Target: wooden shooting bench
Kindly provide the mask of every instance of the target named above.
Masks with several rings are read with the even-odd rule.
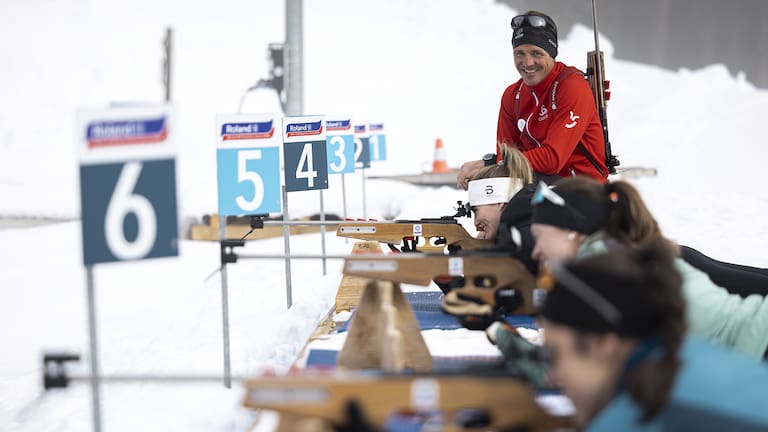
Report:
[[[440,430],[447,431],[479,430],[469,428],[458,418],[469,409],[486,423],[484,430],[511,430],[515,428],[534,431],[569,430],[571,418],[552,416],[537,404],[535,392],[527,383],[502,371],[485,371],[481,369],[467,374],[432,372],[433,360],[422,335],[420,325],[398,282],[371,279],[365,276],[345,274],[340,283],[335,306],[335,311],[354,310],[354,318],[350,323],[344,344],[337,356],[337,367],[333,370],[297,370],[286,376],[268,376],[246,380],[246,393],[243,403],[247,408],[273,410],[281,415],[277,431],[323,432],[333,430],[330,425],[340,425],[349,419],[348,409],[351,402],[358,404],[366,421],[378,430],[382,429],[390,417],[399,413],[410,415],[440,412],[444,423]],[[352,251],[352,259],[385,258],[378,242],[356,242]],[[336,328],[330,315],[311,338],[323,337]]]

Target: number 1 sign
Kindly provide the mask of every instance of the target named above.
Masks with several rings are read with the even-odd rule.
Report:
[[[275,131],[280,125],[280,118],[278,114],[239,114],[237,115],[220,115],[216,117],[217,148],[218,211],[221,216],[232,215],[277,213],[281,211],[280,152],[280,135]]]

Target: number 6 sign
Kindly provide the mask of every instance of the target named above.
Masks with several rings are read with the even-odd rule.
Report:
[[[276,126],[279,127],[280,117],[276,114],[244,115],[221,115],[216,117],[217,148],[218,211],[221,216],[232,215],[276,213],[281,211],[280,188],[280,135],[276,133]]]
[[[81,208],[84,264],[88,266],[99,263],[178,255],[178,221],[176,203],[175,157],[170,137],[171,123],[170,109],[165,106],[149,108],[123,108],[93,111],[82,110],[78,116],[80,139],[79,143]]]

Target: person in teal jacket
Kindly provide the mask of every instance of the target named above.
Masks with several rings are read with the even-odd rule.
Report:
[[[559,181],[552,189],[541,184],[533,198],[532,232],[536,242],[532,256],[545,266],[551,262],[582,258],[593,254],[662,241],[677,255],[677,246],[663,237],[658,225],[635,188],[627,182],[617,181],[605,185],[584,177],[573,177]],[[714,284],[706,274],[677,256],[674,264],[683,277],[683,293],[686,301],[689,331],[693,335],[706,339],[756,358],[762,358],[768,354],[768,297],[759,295],[742,297]]]
[[[549,268],[554,278],[554,286],[548,294],[541,311],[540,322],[546,337],[543,349],[548,360],[551,379],[573,401],[577,426],[590,431],[768,431],[768,365],[731,350],[686,335],[686,301],[682,287],[684,278],[668,245],[661,242],[647,242],[643,246],[593,254],[567,263],[550,261]]]

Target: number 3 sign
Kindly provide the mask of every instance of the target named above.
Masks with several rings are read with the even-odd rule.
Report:
[[[175,159],[171,138],[171,115],[168,106],[149,108],[124,108],[105,110],[81,110],[78,115],[79,135],[81,210],[84,265],[109,262],[178,255],[178,222],[176,201]]]
[[[276,113],[275,114],[221,115],[216,117],[217,148],[218,211],[221,216],[232,215],[276,213],[281,211],[280,188],[280,135],[275,131],[280,124],[280,118]]]

